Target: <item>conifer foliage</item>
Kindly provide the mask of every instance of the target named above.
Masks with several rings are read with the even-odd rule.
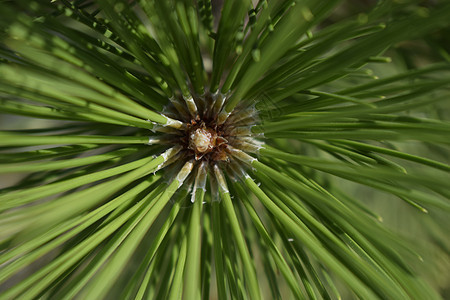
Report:
[[[31,125],[0,130],[0,179],[13,175],[20,179],[10,185],[1,184],[0,198],[0,299],[309,299],[440,299],[442,284],[427,275],[435,262],[430,256],[421,256],[424,242],[441,255],[448,254],[449,244],[444,231],[450,209],[448,150],[450,126],[443,111],[450,92],[450,56],[444,39],[450,22],[450,2],[440,1],[426,5],[416,1],[378,1],[364,12],[345,11],[348,1],[284,0],[221,0],[130,0],[17,0],[0,2],[0,110],[3,126],[15,120]],[[419,236],[423,243],[414,243],[385,224],[380,211],[373,209],[379,201],[392,210],[406,211],[419,224],[425,224]]]

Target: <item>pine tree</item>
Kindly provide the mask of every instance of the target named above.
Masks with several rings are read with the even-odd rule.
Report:
[[[444,298],[448,275],[439,280],[435,275],[442,257],[448,260],[449,171],[448,152],[450,128],[446,112],[450,88],[450,59],[448,45],[450,2],[423,3],[419,1],[379,1],[368,9],[359,2],[298,0],[150,1],[100,0],[14,0],[0,3],[0,109],[4,130],[0,132],[0,177],[19,176],[15,183],[2,185],[0,196],[0,299],[329,299],[437,299]],[[404,227],[413,222],[415,240],[389,224],[393,214]]]

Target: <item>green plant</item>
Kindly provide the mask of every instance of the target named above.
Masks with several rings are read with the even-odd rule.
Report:
[[[224,1],[223,6],[210,1],[55,0],[1,2],[0,112],[38,119],[58,120],[45,127],[0,132],[0,173],[26,173],[17,183],[6,187],[0,192],[0,299],[62,298],[97,299],[185,298],[258,299],[268,292],[267,298],[326,299],[358,297],[362,299],[440,299],[437,282],[423,279],[423,268],[435,262],[416,253],[428,249],[392,232],[360,196],[375,193],[372,200],[390,199],[389,207],[404,200],[403,209],[428,225],[421,236],[431,249],[448,254],[448,243],[438,225],[445,224],[449,209],[448,165],[444,163],[450,128],[443,111],[449,93],[450,71],[449,56],[442,41],[450,19],[450,3],[444,1],[427,7],[412,1],[380,1],[369,12],[340,17],[331,13],[342,1]],[[427,36],[427,40],[416,40],[413,45],[424,45],[425,53],[417,59],[398,43]],[[436,160],[413,154],[419,147],[429,147],[424,156],[436,154]],[[394,61],[405,59],[407,68]],[[358,194],[357,187],[368,187]]]

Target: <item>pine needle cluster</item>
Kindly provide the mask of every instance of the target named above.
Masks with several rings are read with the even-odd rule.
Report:
[[[437,260],[420,252],[427,248],[448,259],[449,243],[445,233],[450,207],[448,151],[450,128],[445,111],[450,93],[450,56],[446,36],[450,31],[450,2],[378,1],[364,11],[349,11],[352,1],[326,0],[221,0],[75,0],[14,0],[0,3],[0,111],[4,130],[0,131],[0,178],[17,177],[13,184],[0,184],[0,299],[440,299],[449,281],[433,278]],[[415,242],[382,221],[391,213],[406,214],[422,226]]]

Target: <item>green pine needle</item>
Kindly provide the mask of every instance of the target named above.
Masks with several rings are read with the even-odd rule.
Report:
[[[448,228],[450,208],[449,121],[450,73],[448,41],[450,10],[449,1],[378,1],[373,7],[360,1],[265,0],[187,1],[64,0],[2,1],[0,21],[0,299],[445,299],[450,285]]]

